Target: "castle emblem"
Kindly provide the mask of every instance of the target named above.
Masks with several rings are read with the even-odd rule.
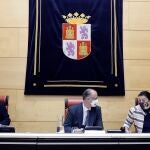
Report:
[[[71,25],[67,27],[66,31],[65,35],[66,33],[66,39],[73,39],[74,37],[74,32],[75,32],[73,27]]]
[[[73,14],[69,13],[67,16],[63,16],[63,17],[67,23],[63,23],[62,26],[62,33],[63,47],[63,51],[66,56],[72,59],[77,60],[83,59],[90,55],[91,51],[91,24],[85,24],[87,23],[90,16],[86,16],[86,15],[82,13],[80,16],[77,12]]]

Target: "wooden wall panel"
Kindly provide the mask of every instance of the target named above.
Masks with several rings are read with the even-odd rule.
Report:
[[[124,31],[124,44],[123,42],[124,46],[124,58],[127,59],[144,59],[142,60],[150,59],[150,31]]]
[[[125,69],[125,78],[126,90],[143,90],[145,89],[150,90],[150,75],[149,77],[150,73],[150,60],[126,60],[124,61]]]
[[[17,91],[17,106],[18,106],[16,110],[16,120],[19,121],[57,121],[58,117],[64,115],[64,98],[66,97],[60,96],[24,96],[23,91],[24,90],[21,90]]]
[[[0,27],[28,27],[28,0],[0,0]]]
[[[11,89],[24,89],[25,82],[26,62],[26,58],[0,58],[0,88]]]
[[[18,31],[19,29],[18,34],[18,42],[19,40],[18,45],[18,50],[17,57],[25,57],[26,59],[27,55],[28,43],[28,28],[19,28]]]
[[[27,45],[28,33],[28,29],[26,28],[0,28],[0,57],[27,57],[27,47],[28,43]]]
[[[136,30],[150,30],[150,1],[138,1],[140,2],[136,1],[137,2],[132,1],[128,3],[129,7],[128,5],[129,9],[129,29]]]
[[[45,122],[44,121],[42,122],[37,122],[33,121],[33,122],[31,121],[29,122],[13,122],[13,126],[15,126],[16,130],[16,132],[20,132],[35,133],[54,133],[56,132],[56,128],[57,124],[56,122],[47,122],[49,121]]]
[[[0,28],[0,57],[15,57],[17,56],[18,44],[18,29],[16,28]]]
[[[129,16],[129,11],[127,10],[129,10],[127,1],[123,1],[123,29],[126,30],[129,28],[129,20],[128,22]]]

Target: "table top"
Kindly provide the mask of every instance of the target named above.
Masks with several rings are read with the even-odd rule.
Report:
[[[150,138],[150,133],[140,133],[142,134],[136,133],[107,133],[101,132],[103,133],[99,132],[95,133],[90,132],[92,133],[75,133],[77,134],[73,133],[69,134],[70,133],[32,133],[26,132],[28,133],[0,133],[0,138],[9,138],[7,137],[12,138],[59,138],[57,139],[61,138],[65,138],[63,139],[68,138],[98,138],[96,139],[103,138],[124,138],[122,139],[127,138]]]

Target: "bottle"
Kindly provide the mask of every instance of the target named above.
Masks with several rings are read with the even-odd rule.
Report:
[[[64,133],[63,120],[63,116],[59,117],[58,118],[57,129],[57,133]]]

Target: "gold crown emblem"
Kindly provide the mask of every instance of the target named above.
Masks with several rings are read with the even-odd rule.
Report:
[[[73,13],[75,14],[69,13],[67,16],[63,15],[62,16],[65,20],[67,23],[74,24],[83,24],[87,23],[89,19],[91,16],[86,16],[84,13],[80,14],[77,12]]]

